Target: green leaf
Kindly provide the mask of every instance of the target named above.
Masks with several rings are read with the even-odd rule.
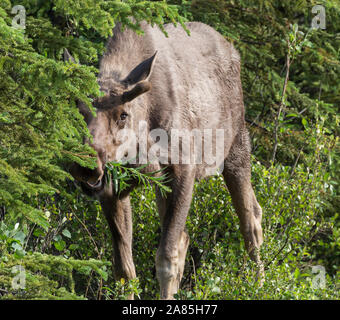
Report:
[[[308,123],[306,119],[307,118],[302,118],[302,120],[301,120],[304,127],[306,130],[308,127]]]
[[[65,250],[64,249],[66,245],[66,242],[62,240],[61,240],[54,242],[54,247],[59,251]]]
[[[45,232],[42,230],[38,228],[34,230],[33,235],[37,237],[41,236],[45,236]]]
[[[79,245],[77,244],[72,244],[69,246],[69,250],[75,250],[79,248]]]
[[[71,234],[69,230],[68,229],[64,229],[62,232],[63,235],[68,238],[71,238]]]

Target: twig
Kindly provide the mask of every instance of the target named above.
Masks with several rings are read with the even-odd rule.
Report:
[[[9,57],[14,58],[15,58],[15,55],[11,54],[13,53],[8,52],[4,51],[6,50],[0,49],[0,52],[2,52],[9,56]]]
[[[286,58],[286,74],[282,92],[281,99],[279,106],[279,108],[275,123],[274,132],[274,141],[275,139],[272,157],[272,164],[275,160],[276,154],[277,153],[278,141],[278,134],[280,119],[281,114],[283,109],[286,91],[289,78],[290,62],[291,64],[290,57],[290,43],[288,39],[288,52]]]
[[[264,268],[266,270],[267,270],[269,266],[277,257],[282,251],[284,249],[288,242],[289,236],[289,234],[288,234],[283,245],[282,246],[275,255],[272,260],[267,263]]]
[[[197,282],[196,275],[195,262],[192,256],[193,255],[190,256],[192,261],[193,267],[193,272],[194,274],[195,286]]]
[[[265,128],[256,123],[255,120],[253,121],[249,119],[246,118],[246,120],[245,118],[246,122],[250,123],[250,126],[254,126],[261,129],[262,130],[266,132],[267,132],[269,131]]]
[[[24,246],[24,250],[26,250],[29,240],[36,226],[36,224],[35,222],[32,228],[31,228],[29,233],[27,237],[27,239]]]
[[[85,154],[74,153],[66,150],[61,150],[61,153],[72,154],[70,155],[76,156],[80,158],[93,158],[94,160],[95,156],[93,156]]]
[[[300,148],[298,155],[291,170],[290,176],[292,177],[294,173],[296,167],[300,157],[303,150],[303,146],[302,148]]]
[[[87,297],[88,292],[92,278],[93,270],[91,270],[87,284],[84,296]]]
[[[90,238],[90,239],[93,243],[96,251],[98,255],[98,258],[101,259],[101,255],[98,248],[96,243],[88,229],[81,219],[74,213],[73,213],[74,215],[81,224],[85,230],[88,234]]]
[[[97,300],[101,300],[102,293],[103,281],[102,277],[101,276],[100,281],[97,293]]]

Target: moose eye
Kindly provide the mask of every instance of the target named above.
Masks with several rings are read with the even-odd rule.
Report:
[[[128,116],[129,115],[125,112],[123,112],[120,116],[120,120],[125,121],[123,120],[127,120],[126,119]]]

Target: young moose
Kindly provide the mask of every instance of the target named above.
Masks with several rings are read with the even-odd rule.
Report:
[[[139,36],[131,30],[122,31],[119,25],[114,30],[114,35],[108,41],[105,55],[101,59],[98,82],[105,95],[93,101],[97,111],[96,117],[92,116],[83,103],[79,102],[78,106],[94,139],[88,142],[97,152],[98,167],[94,170],[86,169],[74,164],[70,170],[73,176],[79,181],[86,192],[96,196],[100,201],[112,234],[114,250],[114,265],[116,278],[132,279],[136,276],[132,253],[132,222],[129,192],[137,185],[137,181],[131,184],[131,188],[116,195],[111,183],[104,180],[105,163],[113,161],[119,162],[127,154],[118,150],[126,142],[120,135],[121,130],[130,129],[135,134],[137,151],[139,155],[156,143],[151,133],[153,129],[161,129],[169,135],[164,147],[170,150],[165,157],[150,162],[144,170],[152,171],[164,168],[171,178],[169,185],[172,191],[165,197],[156,189],[156,195],[161,224],[161,237],[156,256],[156,273],[159,281],[161,299],[172,299],[179,287],[183,273],[189,237],[185,229],[185,223],[190,206],[195,179],[201,179],[220,167],[240,221],[241,230],[249,256],[258,264],[258,275],[263,280],[263,268],[259,255],[259,249],[262,241],[261,217],[263,212],[257,201],[251,184],[250,155],[250,144],[248,134],[245,126],[243,96],[240,78],[240,59],[236,49],[217,32],[208,26],[201,23],[192,22],[185,25],[190,31],[190,36],[181,28],[176,28],[172,25],[165,25],[168,38],[157,28],[143,23],[144,36]],[[216,153],[222,151],[223,157],[212,163],[175,160],[171,151],[175,143],[172,133],[174,129],[184,133],[176,143],[185,139],[188,132],[195,130],[199,132],[212,131],[212,148],[216,147]],[[139,126],[142,120],[147,134],[146,143],[141,144],[141,131]],[[177,156],[189,151],[182,145],[179,149]],[[218,131],[223,133],[223,140],[219,139],[215,133]],[[189,149],[194,139],[191,135]]]

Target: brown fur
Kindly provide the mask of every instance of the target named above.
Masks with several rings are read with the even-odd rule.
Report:
[[[83,114],[93,137],[92,145],[98,153],[98,168],[93,171],[75,166],[71,170],[72,174],[83,183],[84,189],[97,196],[100,200],[112,234],[114,246],[114,264],[117,277],[130,279],[136,276],[132,255],[132,231],[131,210],[128,196],[130,189],[117,197],[110,186],[103,183],[104,164],[108,161],[117,161],[116,150],[122,142],[117,139],[117,132],[124,127],[130,128],[137,132],[139,120],[146,120],[148,131],[160,127],[170,134],[171,129],[223,129],[225,134],[224,147],[224,177],[240,220],[241,228],[250,257],[259,264],[259,274],[264,273],[258,252],[262,239],[261,219],[262,211],[256,200],[250,181],[250,145],[247,131],[245,126],[242,90],[240,78],[240,58],[235,48],[213,29],[201,23],[187,23],[190,36],[181,28],[176,28],[172,25],[164,26],[170,37],[165,37],[161,31],[146,24],[142,25],[146,35],[139,36],[129,29],[121,33],[119,25],[115,28],[113,37],[108,40],[106,53],[101,60],[98,81],[105,96],[96,100],[97,117],[93,118],[80,102],[80,110]],[[172,178],[170,185],[172,192],[164,199],[157,190],[157,201],[161,222],[161,237],[156,259],[157,276],[160,281],[161,299],[171,299],[178,289],[183,272],[186,253],[189,242],[189,238],[185,230],[185,223],[192,198],[194,181],[205,176],[206,164],[171,164],[166,168]],[[165,166],[158,162],[149,166],[146,170],[158,169]],[[123,112],[128,115],[125,121],[121,119]],[[153,142],[149,138],[148,145]]]

